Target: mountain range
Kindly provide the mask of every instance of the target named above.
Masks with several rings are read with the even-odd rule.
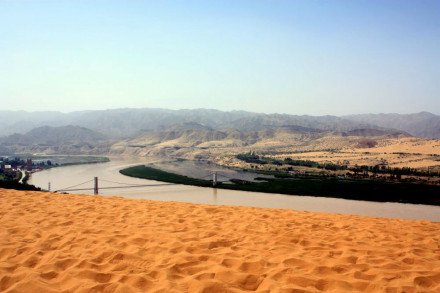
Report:
[[[440,116],[426,112],[411,114],[378,114],[350,115],[341,117],[328,115],[324,116],[295,115],[281,114],[266,114],[241,111],[232,111],[228,112],[210,109],[175,110],[146,108],[142,109],[128,109],[72,112],[71,113],[49,112],[0,111],[0,117],[2,121],[0,128],[0,137],[15,134],[24,134],[35,128],[46,126],[57,127],[72,125],[86,128],[98,134],[99,139],[104,138],[134,138],[146,132],[171,130],[176,127],[190,128],[195,126],[215,130],[234,129],[242,132],[251,131],[259,131],[287,126],[295,126],[318,130],[347,132],[362,129],[390,130],[406,132],[414,136],[426,138],[440,138]],[[17,136],[16,139],[24,139]]]
[[[64,145],[85,144],[83,143],[93,144],[107,139],[107,137],[99,133],[83,127],[69,125],[67,126],[56,127],[44,126],[35,128],[25,134],[20,134],[16,133],[5,137],[0,138],[0,143],[7,145],[17,144],[18,145],[40,145],[45,146]]]
[[[427,112],[421,112],[414,114],[408,114],[404,115],[400,114],[374,114],[354,115],[344,116],[345,119],[360,123],[366,123],[380,127],[396,129],[405,131],[416,137],[429,138],[433,138],[440,139],[440,116]]]

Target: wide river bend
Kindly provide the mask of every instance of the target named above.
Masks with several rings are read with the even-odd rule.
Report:
[[[185,202],[218,205],[235,205],[257,207],[289,209],[303,211],[350,214],[379,217],[426,220],[440,222],[440,206],[435,206],[395,203],[385,203],[305,196],[298,196],[239,191],[181,185],[169,185],[165,186],[151,186],[115,189],[100,189],[99,194],[103,196],[119,196],[127,198]],[[118,171],[129,166],[152,163],[155,159],[131,158],[112,158],[110,162],[97,164],[78,165],[54,168],[32,174],[29,183],[47,190],[49,181],[52,191],[76,185],[83,182],[91,181],[74,188],[90,188],[90,190],[74,191],[68,193],[87,194],[93,194],[93,178],[98,177],[100,188],[105,187],[124,186],[124,184],[149,184],[154,185],[161,182],[129,177],[121,175]],[[207,173],[216,166],[205,165]]]

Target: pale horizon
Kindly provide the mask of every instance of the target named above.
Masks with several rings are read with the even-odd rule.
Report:
[[[366,2],[336,1],[223,2],[173,1],[150,2],[136,1],[7,1],[0,1],[0,81],[0,110],[51,111],[72,112],[76,111],[133,108],[195,109],[200,108],[315,116],[378,113],[415,113],[426,111],[440,115],[440,34],[440,1],[370,1]]]
[[[411,112],[404,113],[394,112],[381,112],[371,113],[373,112],[343,114],[339,115],[330,113],[326,114],[316,115],[305,113],[297,113],[269,112],[259,112],[242,109],[223,110],[212,108],[183,108],[175,109],[159,107],[141,107],[137,108],[129,107],[122,107],[120,108],[96,109],[88,109],[68,111],[50,110],[37,110],[33,111],[23,110],[8,110],[0,109],[0,111],[21,112],[33,113],[44,112],[56,112],[64,114],[68,114],[76,112],[102,111],[123,110],[125,109],[130,110],[154,109],[163,110],[179,111],[182,110],[211,110],[225,112],[248,112],[258,114],[272,115],[276,114],[283,115],[309,116],[333,116],[340,117],[352,115],[379,115],[383,114],[385,115],[390,114],[407,115],[424,113],[428,113],[436,115],[440,115],[440,112],[430,111],[426,110]]]

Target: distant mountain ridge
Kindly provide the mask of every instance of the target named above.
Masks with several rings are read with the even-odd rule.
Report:
[[[357,129],[346,132],[346,135],[351,136],[359,136],[368,137],[383,136],[392,137],[407,136],[411,136],[409,133],[402,131],[387,130],[369,129]]]
[[[372,114],[352,115],[344,116],[343,118],[354,122],[371,124],[386,128],[397,129],[403,131],[405,131],[414,136],[426,138],[433,138],[440,139],[440,116],[427,112],[419,112],[421,113],[409,114]]]
[[[67,114],[59,112],[48,112],[0,111],[2,122],[0,126],[0,137],[16,133],[23,134],[35,128],[45,126],[58,127],[72,125],[83,127],[112,138],[134,138],[146,132],[198,128],[199,130],[208,129],[218,130],[235,129],[242,132],[253,131],[259,131],[288,126],[302,127],[310,129],[328,131],[347,132],[362,129],[373,129],[385,131],[393,130],[407,132],[412,135],[427,138],[440,138],[440,116],[426,112],[405,115],[397,114],[380,114],[350,115],[341,117],[333,116],[320,116],[277,114],[266,114],[241,111],[232,111],[228,112],[210,109],[196,109],[174,110],[149,108],[139,109],[126,109],[72,112]]]
[[[46,126],[35,128],[25,134],[14,134],[6,137],[0,138],[0,143],[8,145],[8,144],[21,145],[37,145],[52,146],[61,145],[84,144],[84,143],[95,144],[100,141],[105,140],[107,137],[99,133],[83,127],[68,125],[69,126],[53,127]]]
[[[299,142],[304,142],[330,136],[339,137],[355,136],[362,137],[369,137],[392,138],[405,137],[409,135],[403,132],[378,130],[372,129],[363,129],[346,132],[338,132],[314,129],[297,126],[283,126],[285,127],[272,128],[256,131],[241,131],[234,129],[219,130],[204,128],[205,129],[195,128],[183,128],[174,127],[173,129],[147,132],[135,138],[117,143],[120,146],[144,147],[161,145],[165,147],[210,147],[215,146],[220,147],[243,146],[252,145],[258,142],[270,140],[278,142],[282,144],[284,141],[286,146],[294,141]]]
[[[173,110],[163,109],[148,108],[144,109],[122,109],[91,111],[72,112],[66,114],[58,112],[16,112],[0,111],[0,117],[4,123],[0,127],[0,136],[9,135],[15,133],[24,133],[33,129],[33,128],[47,125],[54,126],[78,125],[104,134],[111,137],[121,138],[128,137],[134,137],[143,132],[157,129],[159,127],[165,127],[171,125],[185,123],[198,123],[208,127],[215,128],[226,121],[233,121],[240,118],[256,115],[255,113],[240,111],[222,112],[222,111],[206,109],[184,110]]]

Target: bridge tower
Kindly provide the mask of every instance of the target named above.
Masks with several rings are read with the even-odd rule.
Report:
[[[217,184],[217,174],[215,171],[213,174],[213,186],[216,186]]]
[[[98,177],[94,177],[94,195],[98,195]]]

